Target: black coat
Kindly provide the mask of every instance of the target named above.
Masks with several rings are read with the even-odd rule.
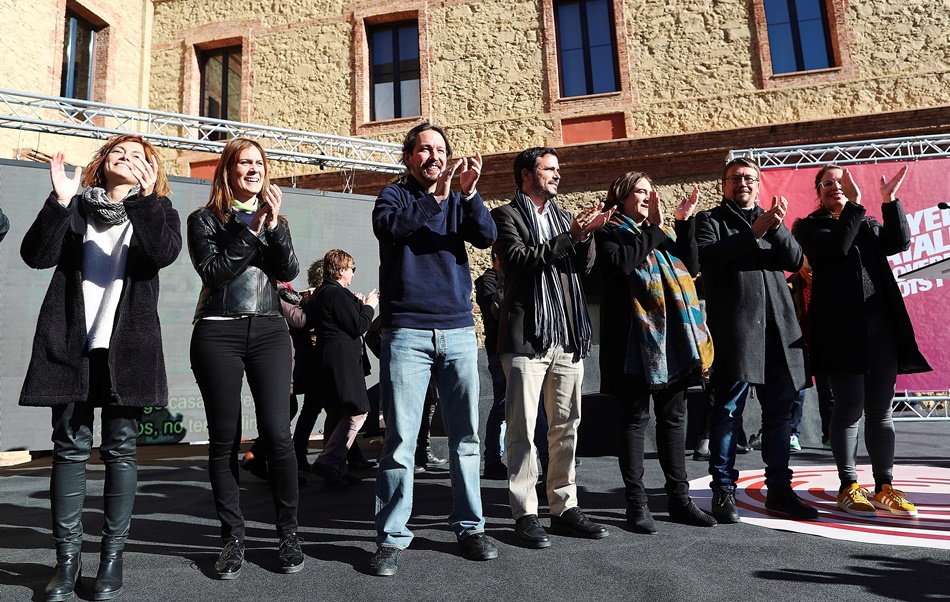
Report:
[[[20,406],[49,406],[86,401],[89,393],[89,366],[86,344],[87,335],[82,288],[83,239],[86,228],[86,218],[79,196],[74,197],[68,207],[62,207],[51,193],[22,242],[20,252],[25,264],[36,269],[56,267],[40,310],[30,363],[20,396]],[[115,317],[109,353],[109,367],[114,393],[112,401],[115,405],[142,407],[167,405],[168,392],[158,312],[159,283],[158,270],[175,262],[182,245],[179,216],[169,199],[153,195],[123,201],[133,230],[128,253],[123,289]]]
[[[370,407],[366,389],[365,376],[368,365],[361,337],[366,333],[373,320],[374,310],[370,305],[362,305],[355,295],[337,281],[327,277],[309,300],[306,309],[309,323],[313,325],[317,343],[313,355],[313,374],[317,376],[311,386],[321,393],[327,408],[334,408],[348,415],[355,415],[368,412]]]
[[[697,215],[696,237],[706,296],[707,321],[715,346],[713,377],[718,380],[765,384],[765,345],[767,320],[773,320],[779,333],[793,384],[799,390],[807,387],[804,342],[784,273],[797,271],[802,265],[802,249],[783,224],[760,239],[755,238],[751,226],[734,202],[724,200],[720,205]],[[765,211],[756,205],[751,216],[753,220]]]
[[[654,249],[662,246],[682,261],[691,274],[695,276],[699,271],[698,251],[694,235],[696,219],[675,220],[676,243],[672,242],[663,229],[655,225],[645,226],[632,245],[619,231],[599,230],[595,232],[596,248],[596,261],[602,278],[602,292],[600,314],[600,349],[601,391],[605,393],[618,394],[625,392],[625,360],[632,317],[632,298],[645,288],[644,283],[634,272]]]
[[[591,238],[574,246],[567,231],[541,244],[529,247],[525,242],[532,239],[530,225],[526,224],[518,209],[511,203],[492,210],[491,214],[497,226],[498,235],[494,245],[494,250],[501,260],[505,276],[504,295],[499,320],[498,353],[509,352],[535,355],[546,351],[535,334],[535,272],[566,258],[574,263],[578,274],[590,273],[595,260],[595,249]],[[567,312],[570,334],[575,332],[571,312]],[[565,271],[562,275],[564,290],[568,290]],[[572,341],[576,348],[578,342]],[[569,302],[570,296],[564,295]]]
[[[932,369],[918,349],[913,328],[897,284],[886,257],[907,250],[910,244],[910,230],[900,201],[882,204],[883,226],[872,218],[866,216],[866,207],[848,202],[837,220],[823,208],[795,222],[794,231],[813,269],[811,301],[809,308],[809,349],[813,372],[817,374],[865,374],[868,364],[867,315],[864,309],[864,288],[862,277],[864,266],[873,265],[884,280],[884,296],[891,319],[895,322],[898,351],[898,374],[928,372]]]

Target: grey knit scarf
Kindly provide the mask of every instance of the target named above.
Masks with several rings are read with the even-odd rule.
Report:
[[[121,224],[128,220],[125,208],[122,202],[115,203],[109,200],[104,189],[99,187],[88,187],[81,193],[81,199],[84,211],[89,216],[104,224],[117,225]],[[123,199],[123,201],[137,195],[140,189],[140,185],[136,184]]]

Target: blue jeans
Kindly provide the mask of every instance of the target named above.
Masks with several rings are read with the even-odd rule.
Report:
[[[383,328],[380,362],[380,397],[386,428],[376,483],[376,544],[406,548],[414,536],[406,527],[412,511],[413,474],[415,450],[429,379],[434,378],[439,390],[448,442],[453,506],[448,522],[459,539],[485,530],[480,496],[478,418],[479,380],[475,331],[471,327],[445,330],[427,330],[400,328]]]
[[[486,465],[498,462],[502,460],[504,453],[505,407],[505,395],[507,384],[501,363],[500,354],[488,355],[488,368],[492,378],[493,396],[493,403],[486,422],[485,461]]]
[[[797,391],[791,378],[781,341],[774,325],[769,324],[766,332],[765,375],[765,384],[717,380],[714,367],[712,381],[714,397],[709,419],[709,443],[710,451],[709,472],[712,477],[711,488],[734,490],[739,474],[735,467],[737,435],[749,390],[755,388],[762,410],[762,442],[761,453],[765,465],[765,483],[768,488],[790,487],[792,472],[788,466],[790,454],[790,413]]]

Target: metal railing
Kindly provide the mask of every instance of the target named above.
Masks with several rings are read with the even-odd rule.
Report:
[[[950,420],[950,390],[947,394],[931,395],[916,395],[907,391],[899,392],[895,395],[893,402],[893,420],[898,421],[916,422],[938,420],[943,421]]]
[[[257,140],[267,149],[268,159],[342,170],[348,186],[352,186],[352,171],[365,171],[398,174],[405,170],[401,162],[401,145],[359,138],[339,136],[174,113],[0,89],[0,127],[98,139],[104,139],[114,135],[132,133],[140,135],[154,145],[173,149],[219,153],[230,137],[240,136]]]
[[[950,156],[950,134],[935,135],[901,138],[872,140],[833,144],[819,144],[781,147],[752,148],[729,151],[729,161],[740,156],[755,160],[764,169],[786,167],[811,167],[834,163],[840,165],[884,161],[907,161]]]

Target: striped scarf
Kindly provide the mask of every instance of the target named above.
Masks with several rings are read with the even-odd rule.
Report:
[[[572,258],[568,255],[535,272],[534,302],[535,308],[535,337],[541,341],[542,353],[555,346],[568,347],[572,338],[569,329],[573,328],[573,338],[581,358],[587,357],[591,348],[591,325],[582,284]],[[529,228],[531,240],[526,241],[526,246],[537,246],[543,243],[541,236],[540,217],[534,203],[518,189],[512,204],[518,209]],[[551,201],[548,218],[552,238],[569,230],[572,217]],[[566,313],[569,308],[564,295],[570,295],[570,308],[573,312],[572,319],[568,320]],[[566,275],[568,291],[562,285],[561,272]]]
[[[653,389],[662,389],[684,377],[707,372],[713,361],[713,347],[712,340],[703,318],[692,277],[681,260],[669,252],[667,244],[655,248],[631,275],[643,284],[631,300],[632,315],[625,360],[625,373],[644,377],[648,386]],[[633,220],[620,214],[614,214],[622,220],[622,225],[607,224],[608,231],[619,231],[622,238],[632,240],[642,235],[641,229]],[[675,235],[665,230],[670,240],[675,242]]]

